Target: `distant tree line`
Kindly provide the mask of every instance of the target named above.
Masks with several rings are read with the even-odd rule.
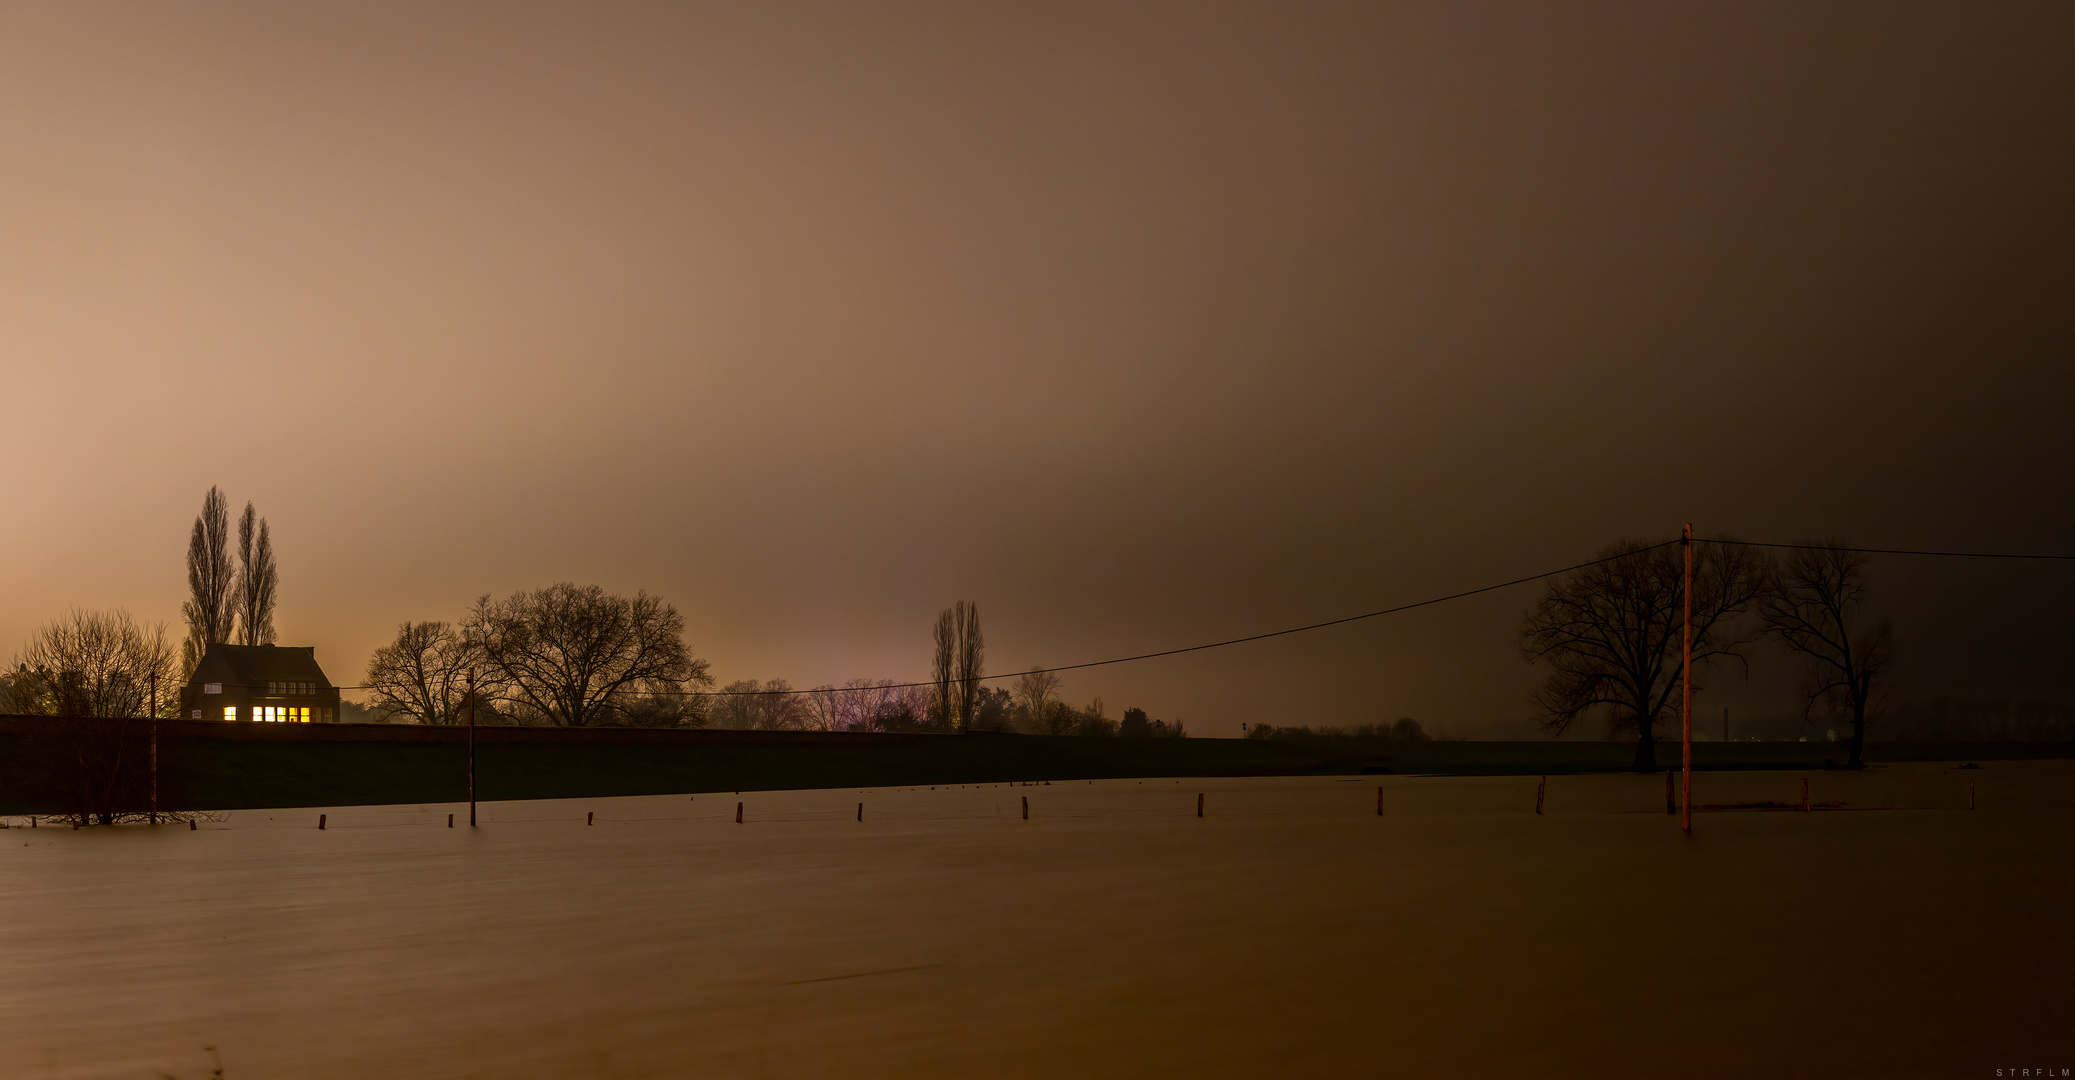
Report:
[[[1429,737],[1416,719],[1405,717],[1392,722],[1358,725],[1351,727],[1321,726],[1283,726],[1268,724],[1250,724],[1244,734],[1250,739],[1321,744],[1354,743],[1366,744],[1383,743],[1412,744],[1429,742]]]
[[[976,604],[963,600],[941,611],[933,627],[932,680],[926,685],[903,685],[887,679],[861,679],[797,690],[787,679],[739,680],[718,688],[698,721],[718,728],[868,732],[941,732],[990,731],[1042,735],[1142,737],[1184,737],[1185,724],[1152,719],[1140,708],[1126,709],[1121,721],[1108,716],[1100,697],[1084,707],[1073,706],[1060,699],[1061,678],[1055,673],[1034,670],[1017,676],[1008,687],[983,686],[985,645]]]

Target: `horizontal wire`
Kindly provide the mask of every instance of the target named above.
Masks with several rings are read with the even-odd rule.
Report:
[[[1202,644],[1108,659],[979,677],[970,681],[976,683],[1019,677],[1023,675],[1063,672],[1184,654],[1311,631],[1408,611],[1495,591],[1614,561],[1638,553],[1677,544],[1678,540],[1668,540],[1656,544],[1494,584],[1375,611],[1294,627]],[[936,686],[935,680],[897,683],[880,683],[865,687],[846,688],[739,691],[661,691],[655,696],[709,697],[784,696],[838,692],[842,689],[875,690],[900,689]],[[379,689],[372,686],[337,686],[329,689],[346,690]]]
[[[1300,626],[1196,645],[1108,659],[979,677],[968,681],[976,683],[1019,677],[1023,675],[1063,672],[1184,654],[1306,632],[1403,612],[1503,589],[1610,562],[1638,553],[1677,544],[1678,540],[1668,540],[1653,545],[1499,583],[1384,609]],[[776,696],[835,692],[831,689],[795,689],[779,691],[712,691],[682,692],[680,696]],[[882,684],[855,689],[868,690],[894,689],[936,686],[932,681]]]
[[[1674,539],[1565,567],[1395,607],[1299,626],[1196,645],[1073,664],[985,676],[957,682],[985,683],[1032,674],[1058,673],[1179,655],[1317,630],[1413,610],[1491,592],[1611,562],[1640,553],[1680,543]],[[1867,554],[1988,559],[2075,561],[2075,555],[1848,547],[1838,545],[1785,543],[1701,537],[1693,537],[1693,542],[1797,550],[1833,550]],[[935,680],[878,684],[853,688],[814,688],[744,691],[659,691],[654,696],[711,697],[791,696],[859,690],[870,691],[938,686]],[[327,687],[332,690],[366,690],[380,687],[361,685]],[[258,685],[225,684],[256,690]]]
[[[1695,542],[1741,546],[1799,550],[1823,550],[1870,554],[1989,559],[2075,561],[2075,554],[2050,554],[1948,551],[1936,550],[1869,548],[1824,544],[1780,543],[1716,538],[1693,537]]]

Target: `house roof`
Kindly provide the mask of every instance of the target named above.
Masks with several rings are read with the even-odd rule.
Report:
[[[215,643],[210,645],[194,672],[189,685],[202,682],[222,682],[251,687],[271,682],[312,682],[327,689],[331,685],[314,658],[314,647],[248,646]]]

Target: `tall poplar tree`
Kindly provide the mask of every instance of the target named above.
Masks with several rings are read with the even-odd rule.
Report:
[[[236,600],[239,644],[248,645],[272,644],[277,638],[273,622],[278,576],[271,545],[269,526],[265,519],[257,517],[254,507],[249,501],[239,521],[239,565]]]
[[[218,487],[212,486],[194,523],[187,555],[187,570],[191,596],[181,607],[188,632],[182,648],[182,682],[190,675],[210,644],[228,642],[232,635],[235,618],[236,580],[232,573],[226,498]]]
[[[940,613],[934,631],[933,681],[935,688],[933,707],[940,721],[958,732],[969,730],[975,707],[979,680],[984,672],[984,644],[975,603],[959,601]]]

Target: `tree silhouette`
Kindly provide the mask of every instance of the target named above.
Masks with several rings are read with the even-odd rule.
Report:
[[[465,722],[470,667],[479,667],[476,689],[479,701],[498,696],[488,679],[492,672],[455,626],[444,622],[403,622],[393,643],[375,650],[364,677],[378,708],[410,716],[421,725],[455,725]]]
[[[43,770],[27,779],[28,796],[62,804],[75,822],[109,824],[148,813],[147,752],[141,744],[155,683],[162,712],[169,704],[167,690],[175,671],[176,655],[167,643],[163,624],[139,625],[125,612],[75,611],[40,628],[18,656],[8,688],[14,710],[57,718],[38,740],[49,740],[48,750],[26,756],[46,763]]]
[[[1560,735],[1586,716],[1602,712],[1615,732],[1634,731],[1638,741],[1632,768],[1655,772],[1654,727],[1670,708],[1679,689],[1682,624],[1683,556],[1679,546],[1623,541],[1602,550],[1603,560],[1551,584],[1549,592],[1527,616],[1521,642],[1528,660],[1546,662],[1554,669],[1536,695],[1547,729]],[[1718,657],[1737,657],[1749,639],[1728,635],[1730,620],[1757,600],[1766,585],[1765,560],[1748,547],[1697,543],[1694,553],[1693,654],[1695,665]]]
[[[984,674],[984,642],[975,605],[968,601],[959,601],[940,613],[934,631],[933,681],[936,689],[935,708],[944,723],[956,731],[969,731],[975,712],[979,678]]]
[[[1892,628],[1888,619],[1870,623],[1863,611],[1869,557],[1835,543],[1796,550],[1779,569],[1759,608],[1766,631],[1809,660],[1810,677],[1805,714],[1820,700],[1829,699],[1851,718],[1852,732],[1849,753],[1849,767],[1861,768],[1868,709],[1875,685],[1886,672],[1892,660]]]
[[[236,600],[239,642],[247,646],[273,644],[276,639],[273,617],[279,575],[274,560],[268,524],[264,518],[257,518],[253,505],[249,501],[239,521],[239,567],[236,590]]]
[[[232,571],[228,531],[227,500],[219,488],[212,486],[194,523],[187,555],[187,568],[190,597],[181,606],[188,634],[182,646],[181,669],[182,681],[191,673],[211,644],[229,642],[235,621],[236,580]]]
[[[503,700],[520,712],[560,726],[580,727],[629,722],[644,715],[657,697],[681,701],[687,684],[712,685],[708,662],[694,658],[683,641],[683,618],[673,607],[641,591],[631,598],[609,594],[599,587],[564,582],[531,592],[519,592],[499,602],[483,595],[465,622],[464,633],[492,669]]]

